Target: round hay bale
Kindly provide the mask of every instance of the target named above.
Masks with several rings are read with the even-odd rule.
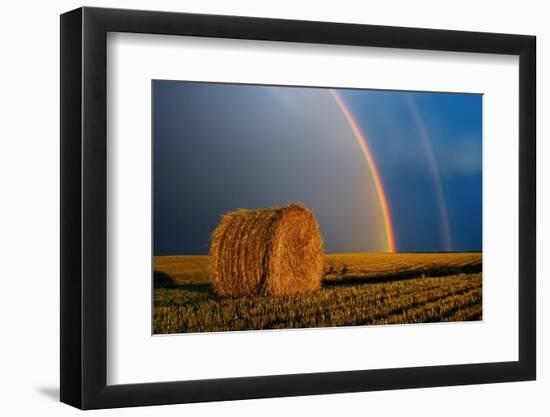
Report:
[[[216,293],[221,296],[265,295],[274,296],[299,293],[319,288],[322,276],[323,260],[323,244],[318,224],[311,210],[297,204],[282,207],[250,210],[242,209],[225,214],[213,233],[210,247],[211,277]]]

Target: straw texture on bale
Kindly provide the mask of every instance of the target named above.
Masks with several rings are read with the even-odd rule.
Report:
[[[224,215],[220,223],[213,233],[210,249],[211,269],[211,277],[216,293],[221,296],[266,295],[275,296],[299,293],[320,288],[323,264],[323,244],[318,224],[313,213],[309,209],[297,204],[282,207],[250,210],[242,209]]]

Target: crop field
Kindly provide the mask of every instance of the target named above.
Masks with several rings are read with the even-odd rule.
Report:
[[[302,294],[273,297],[252,296],[242,297],[219,297],[214,293],[209,277],[209,256],[166,256],[154,258],[155,280],[153,330],[154,334],[247,330],[417,323],[482,320],[482,253],[387,254],[383,253],[325,254],[323,282],[321,289]]]

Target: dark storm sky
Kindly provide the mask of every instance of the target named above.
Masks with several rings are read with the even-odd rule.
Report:
[[[154,220],[154,255],[208,253],[209,237],[223,213],[239,208],[267,207],[296,202],[304,203],[315,212],[320,224],[327,252],[373,251],[384,250],[382,229],[378,203],[363,157],[345,120],[327,89],[161,81],[153,81]],[[339,90],[367,141],[378,169],[388,201],[398,251],[455,251],[482,250],[482,95],[421,93],[363,90]]]

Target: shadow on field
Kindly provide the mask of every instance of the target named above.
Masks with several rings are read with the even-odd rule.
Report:
[[[175,285],[171,288],[181,289],[182,290],[200,293],[215,295],[213,288],[211,284],[178,284],[180,285]]]
[[[393,273],[388,273],[383,275],[365,276],[348,276],[340,278],[334,278],[330,279],[324,278],[321,285],[326,288],[361,285],[392,282],[418,278],[441,277],[460,274],[469,274],[482,272],[482,263],[455,267],[418,269]]]
[[[153,276],[154,288],[172,288],[176,287],[176,285],[172,278],[167,274],[161,271],[155,270],[154,271]]]
[[[447,267],[429,268],[387,273],[380,275],[352,275],[329,278],[326,277],[322,279],[322,288],[334,288],[352,286],[394,282],[412,279],[442,277],[461,274],[470,274],[482,272],[482,263],[467,265],[455,267]],[[161,271],[154,270],[154,288],[177,289],[202,294],[216,296],[212,284],[208,283],[177,283],[167,274]]]
[[[207,283],[203,284],[179,284],[174,281],[169,275],[161,271],[154,270],[154,288],[178,289],[192,292],[203,293],[207,293],[214,294],[212,285]]]

